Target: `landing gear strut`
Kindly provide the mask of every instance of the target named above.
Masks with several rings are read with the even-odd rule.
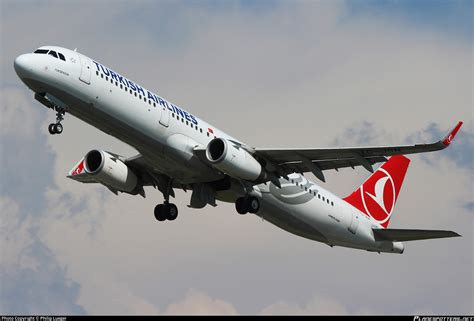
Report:
[[[61,134],[63,131],[63,127],[61,123],[61,122],[64,118],[65,113],[65,109],[61,107],[55,106],[54,108],[56,111],[56,123],[52,123],[48,126],[48,130],[51,135],[57,134]]]
[[[257,213],[260,208],[260,203],[258,199],[256,197],[252,196],[247,196],[249,197],[242,197],[237,199],[235,205],[236,209],[238,213],[243,215],[247,213],[253,213],[253,214]]]

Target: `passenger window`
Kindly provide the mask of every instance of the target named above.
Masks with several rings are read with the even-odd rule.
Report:
[[[121,83],[120,85],[120,89],[123,89],[123,87]]]
[[[56,58],[58,58],[58,57],[55,51],[49,51],[49,53],[48,54]]]
[[[147,100],[146,97],[143,97],[144,102],[148,101]],[[151,103],[150,102],[150,104],[151,104]]]
[[[334,204],[331,200],[331,206],[334,206]]]
[[[324,203],[325,200],[325,197],[323,195],[322,199]]]
[[[140,94],[139,97],[140,101],[142,97],[141,96]]]
[[[317,196],[318,196],[318,199],[322,198],[321,197],[319,193]]]
[[[201,127],[200,130],[201,134],[203,132]]]
[[[156,107],[156,103],[154,102],[153,101],[153,106]]]
[[[65,61],[65,58],[63,54],[59,53],[58,54],[59,58],[64,61]]]
[[[101,74],[101,78],[104,78],[103,74]]]
[[[181,118],[182,123],[184,123],[184,118]]]
[[[34,53],[39,54],[44,54],[48,53],[49,50],[45,49],[38,49],[34,51]]]
[[[134,93],[135,97],[137,97],[137,93],[136,92]]]
[[[99,76],[99,72],[97,71],[96,70],[96,75]]]
[[[115,80],[115,85],[118,86],[118,82],[116,81]]]
[[[108,83],[108,77],[106,75],[105,79]]]
[[[186,125],[189,125],[188,121],[186,121]]]

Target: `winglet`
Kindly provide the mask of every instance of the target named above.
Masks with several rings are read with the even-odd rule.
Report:
[[[462,121],[459,121],[455,128],[442,140],[442,142],[445,147],[448,147],[455,137],[457,133],[461,127],[463,123]]]

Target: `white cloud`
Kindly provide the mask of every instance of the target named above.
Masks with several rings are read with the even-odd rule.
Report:
[[[342,304],[334,300],[321,296],[314,296],[309,302],[301,306],[295,303],[279,302],[271,305],[265,308],[261,312],[261,314],[266,315],[346,315],[350,313]]]
[[[88,314],[101,315],[156,315],[160,313],[159,309],[153,304],[141,296],[133,293],[128,285],[120,282],[113,273],[109,276],[100,273],[96,273],[89,271],[90,275],[87,280],[81,284],[81,295],[77,302],[87,308]]]
[[[214,299],[210,297],[204,293],[194,289],[190,289],[186,295],[183,301],[177,303],[173,303],[168,306],[165,312],[166,315],[236,315],[237,311],[233,305],[229,303],[219,299]]]
[[[38,229],[38,222],[30,216],[21,215],[19,203],[1,195],[0,200],[0,306],[0,314],[82,314],[86,312],[76,303],[79,291],[79,285],[67,277],[66,270],[58,264],[53,253],[45,246],[36,233]]]
[[[32,244],[34,240],[30,236],[29,229],[31,225],[31,220],[27,222],[22,222],[18,203],[11,199],[3,196],[0,196],[0,233],[2,237],[2,241],[0,245],[1,261],[2,265],[7,265],[9,266],[18,265],[22,267],[29,267],[34,269],[37,264],[32,258],[24,255],[23,250]]]
[[[13,136],[24,139],[31,139],[38,135],[38,131],[40,130],[40,121],[41,119],[39,109],[40,103],[32,103],[33,94],[27,95],[26,91],[22,89],[11,87],[1,88],[0,95],[1,99],[0,110],[0,136]]]

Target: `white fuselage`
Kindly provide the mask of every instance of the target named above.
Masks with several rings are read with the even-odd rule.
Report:
[[[22,80],[36,93],[46,93],[48,98],[57,104],[66,108],[67,112],[134,147],[159,171],[173,178],[181,184],[191,184],[197,182],[215,181],[223,178],[224,174],[198,159],[193,152],[194,147],[205,147],[215,136],[240,142],[183,109],[99,63],[79,53],[64,48],[48,46],[44,48],[56,50],[66,57],[65,61],[45,54],[26,54],[16,58],[15,67]],[[403,253],[403,244],[399,242],[385,242],[375,241],[372,228],[380,228],[379,224],[340,198],[298,174],[290,174],[288,180],[280,177],[281,189],[269,182],[254,186],[251,195],[258,197],[262,205],[257,215],[279,227],[294,234],[331,245],[342,246],[378,252]],[[237,196],[229,197],[228,193],[222,193],[221,200],[234,200]]]

